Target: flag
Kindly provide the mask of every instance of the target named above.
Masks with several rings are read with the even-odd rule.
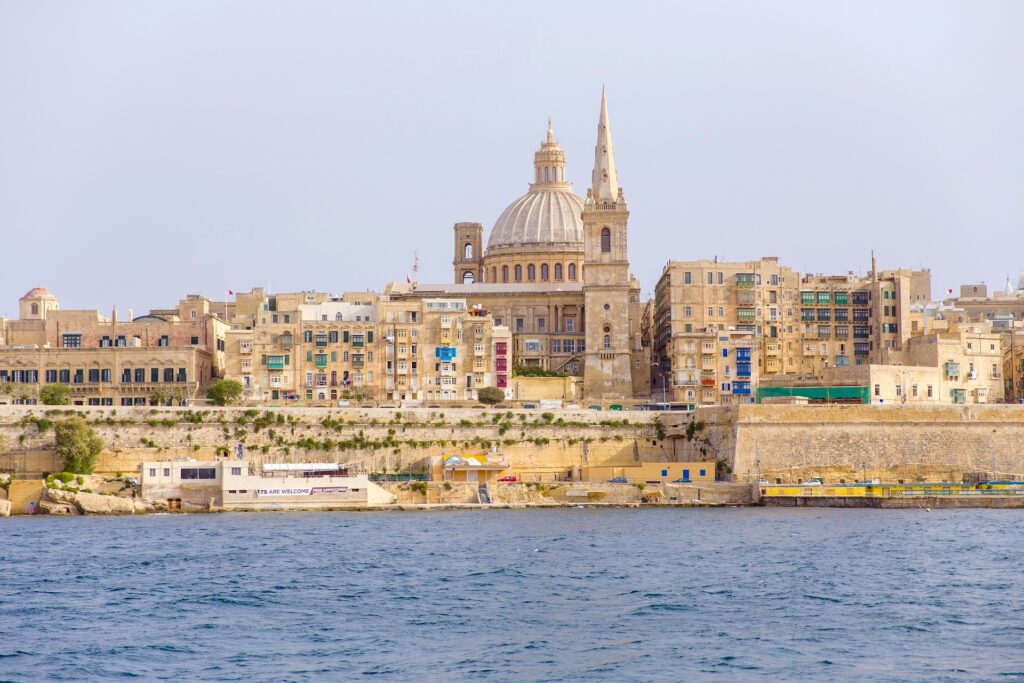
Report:
[[[230,296],[234,296],[235,293],[232,290],[228,289],[227,292],[228,295]]]
[[[947,294],[952,295],[954,290],[952,288],[948,288],[950,289],[947,289]]]

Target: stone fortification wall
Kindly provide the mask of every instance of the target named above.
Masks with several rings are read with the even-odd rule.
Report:
[[[237,444],[243,444],[247,458],[256,462],[341,462],[351,464],[354,472],[405,471],[420,465],[428,456],[482,453],[495,446],[510,457],[513,468],[631,464],[641,460],[662,461],[672,459],[672,444],[660,438],[651,413],[640,412],[451,410],[327,409],[210,409],[194,411],[170,408],[55,408],[44,406],[0,406],[0,441],[6,444],[6,451],[0,450],[0,472],[16,470],[22,475],[63,469],[54,452],[54,423],[71,415],[83,416],[106,444],[97,466],[98,473],[135,473],[143,460],[232,458]]]
[[[831,482],[865,479],[957,481],[974,476],[996,479],[1024,479],[1024,407],[1006,405],[918,406],[813,406],[757,405],[725,408],[699,409],[693,419],[704,424],[691,442],[682,437],[686,448],[707,447],[710,456],[725,459],[739,481],[755,481],[758,475],[772,481],[794,482],[818,475]]]

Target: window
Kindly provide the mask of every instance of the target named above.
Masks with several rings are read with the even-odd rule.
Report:
[[[611,232],[609,228],[606,227],[601,230],[601,253],[611,253]]]
[[[876,396],[880,396],[880,385],[875,383],[874,388],[874,395]]]
[[[692,309],[690,306],[686,306],[685,308],[684,306],[684,317],[691,317],[692,315]]]
[[[503,265],[502,268],[502,281],[507,283],[509,279],[509,270],[507,265]]]
[[[570,263],[568,266],[568,278],[570,281],[574,281],[577,279],[576,270],[576,264]]]
[[[216,468],[182,468],[180,472],[182,480],[216,479]]]
[[[522,265],[514,265],[514,278],[516,282],[522,282]]]
[[[931,385],[927,385],[927,395],[928,399],[933,397],[933,386]]]
[[[717,275],[717,283],[718,285],[722,285],[724,283],[723,272],[718,272]]]
[[[192,336],[190,340],[190,344],[193,345],[198,345],[199,343],[199,338],[196,336]]]
[[[66,348],[77,348],[81,347],[82,339],[81,333],[67,333],[62,336],[62,346]]]
[[[565,327],[565,331],[571,333],[575,331],[575,321],[574,317],[565,317],[564,321]]]
[[[603,338],[603,348],[607,350],[611,349],[611,343],[610,336],[611,335],[605,334]]]
[[[542,264],[540,269],[541,275],[541,280],[545,281],[549,280],[549,268],[548,264]]]
[[[535,267],[532,263],[527,266],[527,277],[528,281],[534,281],[536,276],[536,272]]]
[[[464,246],[464,260],[473,260],[473,247],[472,243],[467,242]]]
[[[538,332],[544,332],[546,327],[546,318],[537,318],[537,328]]]
[[[714,274],[712,272],[708,272],[706,275],[707,284],[712,286],[713,282],[713,278]]]
[[[684,272],[684,284],[688,285],[692,284],[692,276],[691,272],[687,271],[688,272]]]
[[[558,281],[562,280],[563,274],[562,264],[558,263],[560,264],[555,264],[554,269],[554,280]]]
[[[240,476],[242,472],[241,471],[242,467],[232,467],[231,470],[231,475],[236,476]]]

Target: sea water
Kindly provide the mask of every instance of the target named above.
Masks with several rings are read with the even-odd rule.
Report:
[[[644,509],[573,509],[358,513],[268,513],[0,519],[0,680],[190,680],[265,681],[375,680],[386,681],[965,681],[1024,680],[1024,512],[1008,510]]]

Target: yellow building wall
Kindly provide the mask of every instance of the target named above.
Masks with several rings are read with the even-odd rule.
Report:
[[[35,503],[37,506],[45,490],[45,485],[43,480],[15,480],[11,482],[8,492],[8,497],[12,505],[11,514],[25,514],[30,503]]]
[[[632,482],[670,482],[683,478],[684,470],[688,475],[688,479],[694,483],[711,483],[715,481],[715,461],[703,461],[701,462],[643,462],[633,466],[596,466],[583,468],[583,476],[585,481],[604,481],[618,477],[626,477]]]

